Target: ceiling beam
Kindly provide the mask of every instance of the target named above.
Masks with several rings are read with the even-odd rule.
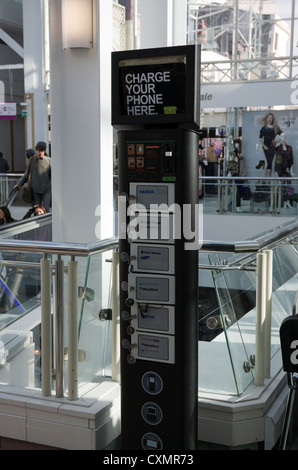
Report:
[[[12,38],[1,28],[0,29],[0,39],[6,44],[16,53],[22,58],[24,58],[24,51],[22,47]]]

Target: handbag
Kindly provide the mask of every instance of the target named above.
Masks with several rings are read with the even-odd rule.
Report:
[[[27,183],[26,183],[23,188],[23,190],[22,197],[25,203],[30,204],[31,204],[33,200],[32,191],[32,190],[29,184]]]

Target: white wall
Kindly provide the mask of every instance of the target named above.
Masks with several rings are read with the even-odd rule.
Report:
[[[94,0],[94,49],[73,49],[63,50],[61,43],[62,30],[61,21],[61,0],[50,0],[51,95],[52,137],[53,185],[53,240],[80,243],[85,243],[112,236],[113,230],[112,191],[113,175],[113,145],[110,112],[110,58],[112,27],[112,2]],[[99,227],[98,205],[106,208],[101,217],[101,226]]]

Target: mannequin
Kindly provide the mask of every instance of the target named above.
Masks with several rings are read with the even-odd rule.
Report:
[[[286,143],[286,133],[281,133],[280,137],[280,141],[276,145],[275,169],[279,177],[291,177],[291,168],[294,162],[293,155],[292,147]],[[290,203],[288,199],[288,192],[286,189],[284,197],[284,207],[291,207]]]
[[[262,146],[267,166],[266,165],[265,176],[272,176],[272,164],[274,159],[275,153],[275,145],[281,132],[275,117],[273,113],[269,112],[261,121],[262,126],[260,130],[259,137],[259,141]],[[259,164],[256,168],[263,167],[263,160],[260,160]]]
[[[205,169],[205,175],[208,176],[216,176],[218,172],[218,160],[219,156],[216,154],[214,145],[212,142],[207,148],[207,152],[206,157],[207,161],[207,165]],[[212,194],[216,194],[217,192],[216,180],[211,180],[206,186],[206,193]]]
[[[275,171],[277,172],[280,177],[291,177],[291,168],[294,162],[293,158],[293,154],[292,147],[286,143],[286,134],[282,133],[280,136],[280,141],[276,145]]]
[[[241,152],[241,141],[238,139],[233,139],[233,145],[234,147],[230,155],[228,166],[228,175],[235,176],[246,176],[246,172],[244,164],[244,158]],[[236,212],[243,212],[241,205],[241,186],[244,182],[241,180],[236,180],[237,189],[236,198]]]

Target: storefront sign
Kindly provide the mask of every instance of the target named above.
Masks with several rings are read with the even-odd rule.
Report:
[[[0,119],[7,119],[11,120],[16,119],[16,103],[0,103]]]
[[[233,83],[202,84],[200,90],[201,108],[219,108],[242,107],[266,106],[280,105],[287,106],[297,104],[298,84],[298,80],[276,80],[273,81]]]

